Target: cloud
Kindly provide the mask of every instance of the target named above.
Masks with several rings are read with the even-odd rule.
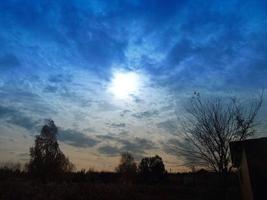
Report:
[[[130,95],[135,103],[139,104],[144,103],[145,103],[145,100],[140,97],[136,95],[132,94],[133,95]]]
[[[26,129],[27,130],[32,132],[36,130],[38,126],[39,122],[39,119],[37,120],[32,117],[30,117],[19,111],[11,107],[7,107],[3,106],[0,105],[0,118],[8,123],[13,125],[15,126],[19,126]]]
[[[157,124],[157,128],[158,127],[164,130],[173,135],[177,134],[178,129],[177,122],[178,121],[171,120],[168,120],[161,122]]]
[[[49,85],[44,88],[44,92],[52,93],[56,93],[58,91],[58,87],[57,86],[53,86]]]
[[[129,110],[123,110],[120,114],[121,117],[124,117],[126,114],[132,112]]]
[[[123,151],[128,151],[137,154],[145,154],[145,150],[149,150],[158,148],[154,145],[156,144],[151,141],[143,138],[140,138],[136,137],[136,138],[129,140],[120,140],[120,141],[122,144],[123,145],[121,149]]]
[[[39,120],[34,120],[30,117],[26,116],[24,116],[20,114],[19,116],[17,115],[13,115],[9,117],[11,118],[7,119],[7,122],[12,124],[18,126],[25,128],[26,130],[30,130],[33,131],[37,129]]]
[[[41,98],[43,97],[37,92],[33,90],[34,91],[28,91],[28,88],[18,88],[21,86],[12,86],[12,84],[9,85],[4,87],[0,87],[0,94],[1,98],[0,100],[0,104],[3,107],[9,108],[15,112],[24,112],[28,114],[26,115],[36,116],[40,118],[48,118],[56,114],[57,110],[47,102],[45,98]],[[28,84],[26,81],[22,83],[19,84],[21,85]],[[21,113],[21,116],[25,114]]]
[[[72,76],[67,74],[58,74],[56,75],[51,75],[48,79],[49,82],[54,83],[70,83],[72,80]]]
[[[9,107],[0,106],[0,116],[1,118],[7,115],[11,115],[10,114],[12,115],[16,113],[17,112],[13,109]]]
[[[178,156],[179,154],[177,146],[178,148],[182,143],[179,139],[173,138],[171,139],[169,139],[166,141],[161,142],[161,146],[162,150],[166,153],[174,156]]]
[[[119,107],[113,104],[108,102],[109,101],[100,101],[96,103],[98,104],[98,110],[101,111],[114,111],[119,110]]]
[[[98,152],[102,154],[113,156],[116,156],[120,154],[121,153],[122,153],[120,148],[119,148],[115,146],[105,145],[106,146],[102,146],[98,148]]]
[[[66,33],[65,37],[74,44],[80,56],[87,62],[87,66],[84,68],[90,69],[94,69],[101,76],[109,73],[108,70],[112,65],[114,63],[123,61],[125,57],[124,54],[125,49],[127,46],[127,40],[124,39],[124,37],[118,37],[118,35],[123,36],[121,29],[117,29],[112,23],[105,23],[102,17],[95,14],[97,13],[83,12],[78,4],[75,1],[73,2],[64,3],[64,5],[59,4],[61,9],[60,17],[60,21],[64,31]],[[104,19],[108,21],[108,17]],[[87,6],[88,2],[84,5]]]
[[[108,126],[115,128],[122,128],[126,127],[126,124],[124,123],[107,123]]]
[[[205,3],[199,1],[195,2],[188,1],[188,3],[182,6],[182,12],[178,14],[180,20],[176,20],[177,26],[171,26],[173,30],[169,28],[161,30],[164,32],[169,33],[169,37],[172,43],[162,49],[163,58],[158,61],[154,57],[143,55],[144,60],[140,64],[150,73],[157,84],[167,87],[173,91],[179,91],[192,88],[203,88],[215,91],[222,90],[227,90],[235,88],[246,90],[248,88],[259,88],[266,87],[266,69],[265,65],[267,48],[265,40],[262,39],[263,35],[267,36],[267,29],[262,26],[265,23],[262,15],[267,16],[262,2],[253,3],[249,1],[241,6],[238,2],[234,1],[227,3],[220,1],[205,2]],[[248,15],[247,10],[251,9],[260,14],[252,14]],[[160,36],[155,40],[159,41],[164,40],[164,36]],[[254,27],[255,20],[261,25]],[[219,8],[223,6],[223,11]],[[239,8],[239,12],[235,11]]]
[[[159,111],[157,110],[148,110],[150,111],[146,111],[132,114],[133,117],[140,119],[144,118],[148,118],[153,117],[159,114]]]
[[[139,138],[139,137],[125,139],[121,137],[117,137],[112,135],[104,135],[99,137],[109,142],[111,142],[112,141],[118,143],[115,145],[105,144],[97,149],[99,152],[107,155],[118,155],[123,152],[129,152],[133,153],[136,157],[137,158],[139,158],[146,154],[146,150],[157,149],[157,145],[153,142],[149,140],[143,138]]]
[[[58,140],[66,143],[75,147],[82,147],[84,148],[89,147],[93,147],[100,142],[96,140],[91,137],[87,136],[84,134],[78,131],[70,129],[62,129],[64,130],[59,130],[58,136]]]

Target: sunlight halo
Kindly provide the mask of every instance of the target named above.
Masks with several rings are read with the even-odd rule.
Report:
[[[140,76],[135,72],[129,71],[131,72],[122,72],[118,71],[113,73],[113,76],[108,88],[108,91],[116,97],[116,98],[121,99],[126,99],[133,95],[137,94],[140,87]]]

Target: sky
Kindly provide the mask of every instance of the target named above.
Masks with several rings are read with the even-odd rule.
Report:
[[[29,161],[29,149],[34,143],[35,136],[39,134],[45,119],[53,119],[59,129],[58,138],[61,149],[78,168],[112,171],[118,163],[120,153],[126,151],[132,152],[138,161],[145,156],[161,155],[167,169],[180,170],[184,167],[181,158],[169,148],[179,137],[179,116],[184,114],[183,106],[197,90],[204,96],[214,95],[221,96],[236,96],[242,99],[255,96],[259,91],[267,87],[267,1],[263,0],[186,0],[56,0],[0,0],[0,160],[24,162]],[[257,129],[257,137],[266,136],[267,120],[266,95],[259,117],[260,124]]]

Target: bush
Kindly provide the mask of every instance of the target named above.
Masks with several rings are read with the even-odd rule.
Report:
[[[120,163],[116,169],[115,169],[117,173],[121,174],[124,180],[128,181],[132,181],[135,177],[137,173],[137,166],[134,160],[134,158],[130,153],[126,152],[121,154],[121,158]]]
[[[146,181],[153,182],[158,182],[163,180],[166,176],[166,172],[164,164],[162,160],[162,158],[157,155],[153,157],[147,157],[143,158],[139,164],[138,169],[139,176],[144,180]]]

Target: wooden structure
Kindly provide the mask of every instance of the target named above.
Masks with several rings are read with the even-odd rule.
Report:
[[[242,196],[244,200],[252,200],[267,199],[266,193],[267,185],[267,138],[259,138],[257,139],[252,139],[241,141],[231,142],[230,147],[231,155],[233,166],[237,168],[239,173],[239,177]]]

